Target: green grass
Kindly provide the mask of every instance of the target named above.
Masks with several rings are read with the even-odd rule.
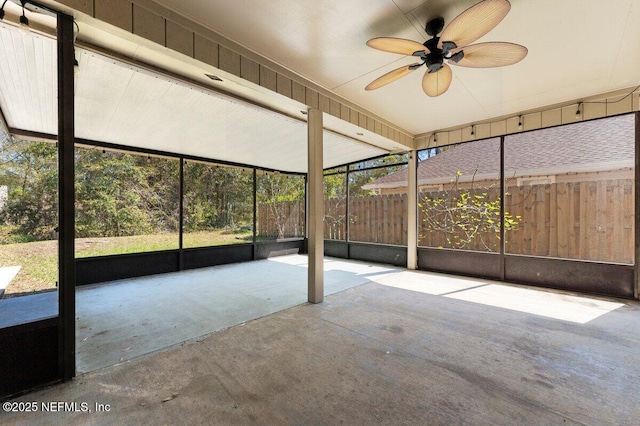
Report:
[[[5,297],[12,294],[21,293],[29,293],[52,289],[56,287],[58,263],[57,248],[57,241],[44,241],[40,242],[20,243],[0,246],[0,267],[5,266],[20,266],[22,267],[17,275],[5,290]]]
[[[33,293],[55,289],[58,271],[57,240],[0,245],[0,267],[9,266],[22,266],[21,270],[12,281],[5,291],[5,297]],[[77,258],[178,249],[178,234],[154,234],[137,236],[121,237],[87,238],[76,239],[76,254]],[[183,237],[183,246],[187,248],[222,245],[251,242],[251,231],[241,233],[222,230],[214,230],[190,233],[185,233]]]

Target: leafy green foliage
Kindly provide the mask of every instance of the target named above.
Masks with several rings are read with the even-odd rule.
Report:
[[[209,164],[193,162],[188,162],[185,166],[185,201],[184,224],[186,232],[194,232],[225,228],[232,230],[251,226],[253,214],[253,171],[249,169],[244,169],[232,167],[225,167]]]
[[[179,161],[97,149],[77,148],[75,156],[76,196],[76,236],[80,238],[142,235],[150,233],[174,233],[178,231],[180,198],[179,189]],[[57,223],[57,150],[54,143],[25,141],[7,137],[2,143],[0,154],[0,184],[9,187],[9,198],[0,210],[3,237],[0,242],[5,243],[55,239]],[[185,169],[185,227],[188,232],[224,228],[234,230],[240,226],[248,226],[252,221],[252,170],[247,171],[237,168],[218,167],[206,164],[189,163]]]
[[[154,159],[150,161],[146,157],[109,151],[105,152],[93,149],[76,149],[76,237],[86,237],[101,236],[105,237],[138,235],[153,232],[168,232],[177,230],[177,220],[178,190],[176,182],[178,175],[178,161],[172,160]]]
[[[76,217],[76,234],[77,238],[132,236],[150,234],[178,233],[180,212],[179,163],[178,159],[169,159],[90,148],[79,148],[75,151]],[[0,184],[9,188],[8,198],[0,207],[0,244],[56,239],[57,215],[57,149],[54,143],[25,141],[6,137],[0,147]],[[189,234],[218,230],[235,235],[233,241],[246,241],[253,224],[253,170],[191,161],[186,161],[184,169],[184,231]],[[269,206],[271,220],[275,221],[278,237],[291,236],[285,227],[295,221],[286,206],[291,201],[304,199],[304,177],[270,174],[258,176],[257,202]],[[303,219],[299,219],[296,228],[296,236],[304,235]]]
[[[0,186],[8,186],[8,198],[3,206],[0,206],[0,221],[3,225],[3,230],[9,234],[1,239],[10,242],[21,242],[50,239],[56,239],[57,215],[57,151],[55,145],[43,142],[31,143],[10,137],[6,137],[2,142],[0,154]]]

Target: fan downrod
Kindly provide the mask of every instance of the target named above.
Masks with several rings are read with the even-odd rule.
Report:
[[[425,30],[428,35],[432,37],[434,37],[442,31],[444,27],[444,18],[442,17],[438,17],[430,20],[426,23]]]

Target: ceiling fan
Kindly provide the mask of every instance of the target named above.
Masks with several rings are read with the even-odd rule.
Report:
[[[517,44],[505,42],[488,42],[471,44],[497,26],[512,8],[508,0],[483,0],[461,13],[444,28],[444,18],[440,17],[428,21],[425,28],[427,34],[433,37],[422,44],[411,40],[388,37],[374,38],[366,42],[368,46],[383,51],[417,57],[422,62],[404,66],[384,74],[366,86],[365,90],[370,91],[384,86],[408,74],[424,65],[428,68],[422,80],[422,88],[427,95],[433,97],[443,94],[450,86],[452,79],[452,70],[443,60],[447,60],[448,64],[474,68],[484,68],[497,67],[515,64],[524,58],[528,52],[527,48]]]

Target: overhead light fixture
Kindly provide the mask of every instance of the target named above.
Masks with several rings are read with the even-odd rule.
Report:
[[[523,126],[523,119],[521,114],[519,117],[518,125],[518,129],[521,130],[522,130]]]
[[[205,74],[206,76],[212,80],[222,82],[224,81],[219,77],[215,75],[211,74]]]
[[[581,101],[578,105],[576,113],[576,119],[580,119],[581,118],[582,108],[582,103]]]
[[[5,13],[4,8],[8,0],[4,0],[1,7],[0,8],[0,20],[3,20],[5,15]]]
[[[20,29],[22,29],[26,31],[29,31],[29,20],[26,16],[25,14],[25,10],[26,0],[21,0],[22,12],[22,14],[19,19],[20,27]]]

